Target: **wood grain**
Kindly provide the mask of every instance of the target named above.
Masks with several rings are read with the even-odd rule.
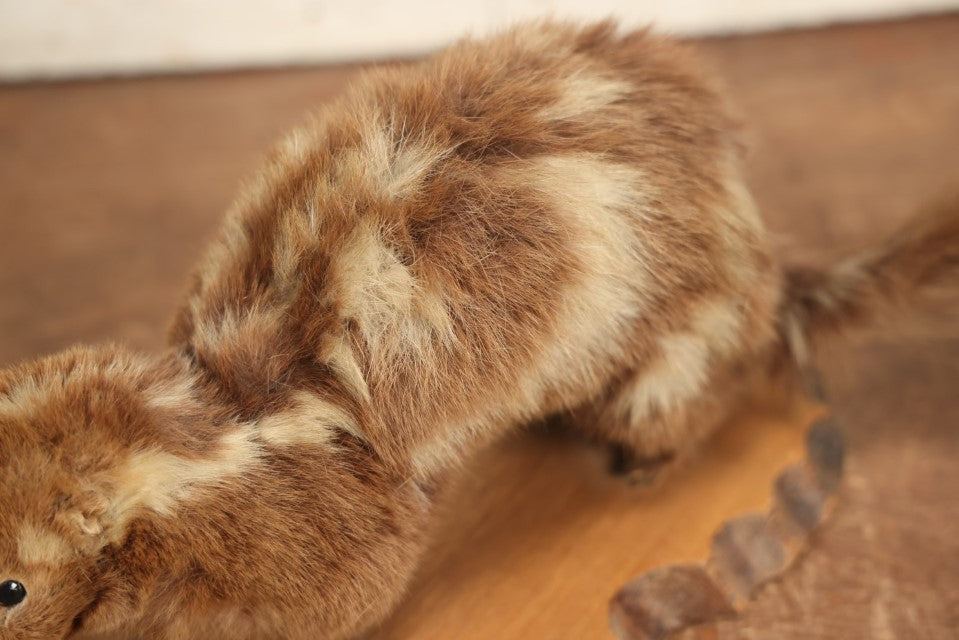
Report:
[[[0,366],[81,341],[121,340],[143,349],[157,348],[188,271],[219,220],[240,179],[251,171],[268,144],[309,107],[337,93],[355,69],[334,68],[0,87]],[[732,424],[689,470],[656,494],[639,494],[604,474],[601,455],[582,442],[537,432],[507,441],[475,462],[440,525],[437,544],[407,601],[375,638],[608,638],[606,602],[617,586],[654,565],[703,557],[711,534],[722,520],[767,501],[774,472],[799,453],[803,415],[750,414]],[[820,361],[849,445],[849,480],[841,487],[840,506],[796,570],[762,592],[741,618],[722,623],[714,632],[719,638],[950,638],[959,626],[959,355],[959,324],[921,321],[918,316],[897,327],[828,349]],[[959,177],[959,15],[911,21],[704,41],[752,129],[751,184],[787,258],[816,262],[869,242],[910,215],[914,203]]]

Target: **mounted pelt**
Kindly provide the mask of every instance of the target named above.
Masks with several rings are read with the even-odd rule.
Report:
[[[233,205],[176,314],[167,349],[148,355],[117,346],[77,347],[0,372],[0,640],[135,638],[146,640],[355,639],[382,621],[401,598],[427,547],[436,497],[478,450],[533,420],[563,414],[585,433],[639,461],[635,474],[682,460],[739,407],[741,398],[770,370],[771,354],[786,362],[787,341],[800,356],[807,338],[851,323],[937,282],[954,282],[959,231],[954,200],[877,248],[825,272],[785,270],[769,246],[768,233],[743,180],[738,122],[728,113],[720,86],[685,45],[644,31],[620,33],[612,22],[586,26],[547,22],[523,25],[491,38],[464,41],[422,62],[371,71],[279,144]]]

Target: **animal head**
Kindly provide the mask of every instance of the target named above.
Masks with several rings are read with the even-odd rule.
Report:
[[[87,623],[91,612],[104,606],[107,595],[117,591],[117,574],[111,560],[137,515],[136,492],[123,472],[131,448],[150,440],[171,416],[161,400],[176,394],[165,366],[114,347],[77,348],[0,372],[0,640],[63,639]]]

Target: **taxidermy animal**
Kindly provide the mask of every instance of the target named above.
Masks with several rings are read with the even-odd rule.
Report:
[[[233,207],[177,312],[166,352],[143,355],[118,346],[78,347],[0,373],[0,640],[115,637],[154,639],[348,639],[378,624],[401,597],[423,551],[435,497],[477,449],[528,421],[562,413],[597,441],[623,449],[640,470],[679,459],[712,431],[758,380],[802,365],[812,339],[956,275],[959,258],[959,203],[932,209],[885,244],[823,271],[786,269],[776,261],[741,174],[738,130],[714,81],[683,45],[642,32],[618,34],[614,25],[537,23],[480,41],[466,40],[422,63],[367,72],[348,92],[279,144]]]

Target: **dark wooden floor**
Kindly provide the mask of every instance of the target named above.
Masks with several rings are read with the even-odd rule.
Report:
[[[251,172],[267,145],[311,106],[337,93],[355,69],[345,67],[0,88],[0,366],[82,341],[121,340],[143,349],[156,348],[189,269],[210,236],[242,176]],[[874,240],[909,216],[916,202],[959,179],[959,15],[909,21],[707,41],[702,45],[724,75],[753,132],[749,172],[753,188],[787,260],[818,261]],[[837,410],[848,430],[852,455],[836,516],[817,536],[803,562],[780,582],[767,588],[742,618],[719,625],[721,638],[950,638],[959,635],[959,339],[955,324],[915,319],[833,347],[821,358]],[[609,548],[596,551],[628,558],[629,548]],[[558,628],[547,637],[585,637]]]

